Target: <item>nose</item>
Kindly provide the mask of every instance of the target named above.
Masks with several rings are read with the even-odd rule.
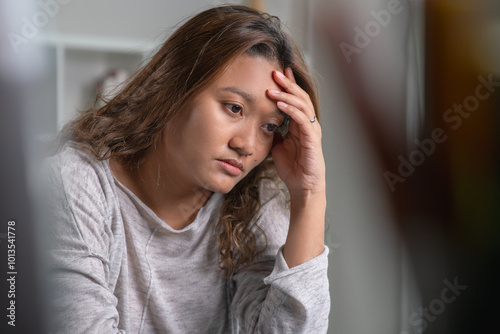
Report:
[[[251,129],[255,127],[246,127],[241,129],[231,138],[229,142],[229,146],[236,151],[239,155],[250,156],[255,152],[257,137],[257,131]]]

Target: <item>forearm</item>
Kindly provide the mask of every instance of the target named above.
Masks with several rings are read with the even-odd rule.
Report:
[[[252,266],[242,268],[233,277],[235,290],[232,306],[233,314],[239,319],[238,324],[244,333],[271,333],[276,334],[295,333],[299,334],[314,333],[326,333],[328,326],[328,318],[330,307],[329,284],[327,275],[328,261],[328,250],[323,248],[323,239],[319,242],[322,252],[317,256],[311,255],[312,260],[303,259],[304,263],[300,266],[290,267],[285,259],[283,248],[285,244],[288,231],[299,231],[294,228],[290,229],[290,215],[285,210],[281,197],[276,197],[264,205],[261,210],[259,225],[265,232],[266,237],[259,241],[267,243],[267,248],[257,256]],[[294,214],[302,212],[295,209],[298,202],[294,199],[293,210]]]
[[[324,190],[313,194],[305,194],[297,195],[291,194],[290,215],[290,224],[286,242],[283,248],[283,255],[290,269],[314,258],[321,254],[324,250],[324,223],[326,208],[326,195]]]

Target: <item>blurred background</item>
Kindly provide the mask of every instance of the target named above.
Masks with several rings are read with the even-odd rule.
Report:
[[[288,28],[302,49],[319,85],[324,147],[327,164],[327,192],[326,243],[331,249],[329,272],[332,305],[329,333],[347,334],[480,333],[497,329],[496,316],[499,312],[500,222],[500,135],[498,131],[500,97],[500,4],[494,0],[262,0],[258,1],[62,0],[19,1],[0,0],[0,144],[2,160],[0,164],[0,230],[1,268],[7,268],[7,222],[16,222],[17,264],[16,327],[8,326],[2,310],[1,333],[42,333],[43,327],[41,296],[45,293],[37,284],[37,271],[42,264],[37,257],[36,197],[32,190],[33,179],[48,142],[67,121],[88,107],[96,94],[109,94],[151,56],[155,49],[183,20],[207,8],[225,3],[246,4],[278,16]],[[7,270],[2,269],[0,300],[3,311],[9,306]]]

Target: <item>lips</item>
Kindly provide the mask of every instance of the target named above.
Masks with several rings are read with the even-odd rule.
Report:
[[[243,164],[233,159],[229,159],[227,160],[221,160],[219,161],[225,162],[234,166],[238,168],[239,168],[242,172],[244,168]]]
[[[227,172],[232,175],[235,176],[239,175],[244,169],[244,165],[236,160],[232,159],[218,159],[217,161],[222,168]]]

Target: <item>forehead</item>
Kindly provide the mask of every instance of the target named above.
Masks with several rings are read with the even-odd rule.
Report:
[[[276,63],[259,56],[253,56],[244,54],[237,57],[232,61],[229,64],[222,74],[214,81],[212,86],[217,89],[222,89],[226,87],[236,87],[240,90],[257,97],[266,96],[266,89],[280,89],[279,85],[274,80],[272,76],[273,71],[283,71]]]

